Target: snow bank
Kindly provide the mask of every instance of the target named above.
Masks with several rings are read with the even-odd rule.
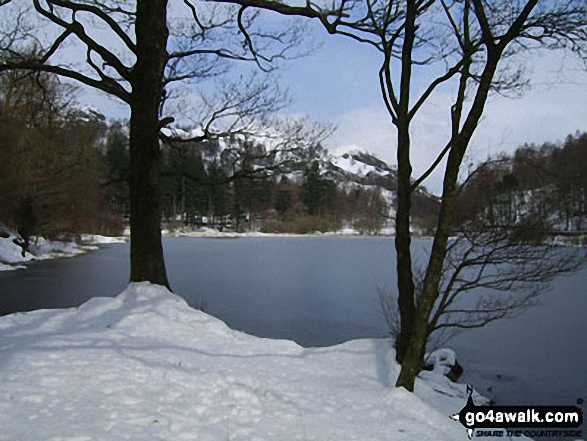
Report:
[[[31,239],[30,249],[35,259],[41,260],[50,259],[61,257],[70,257],[84,253],[90,250],[96,249],[96,247],[86,246],[81,246],[73,242],[58,241],[48,240],[42,237],[41,237]]]
[[[442,348],[436,350],[431,353],[425,355],[425,361],[433,367],[432,370],[435,374],[447,376],[453,366],[457,363],[457,359],[456,354],[453,350],[446,348]]]
[[[305,349],[290,341],[262,339],[231,330],[221,321],[189,307],[184,300],[161,287],[143,283],[132,284],[117,298],[95,298],[76,309],[39,311],[15,314],[0,318],[0,440],[26,439],[45,440],[157,439],[180,440],[466,440],[464,427],[447,416],[460,411],[466,400],[465,388],[430,372],[418,382],[415,395],[393,387],[398,371],[389,340],[357,340],[329,348]]]
[[[30,252],[23,252],[24,241],[20,235],[14,231],[0,224],[0,271],[4,271],[25,268],[25,266],[17,264],[33,260],[41,260],[75,256],[93,250],[98,249],[98,245],[104,244],[121,243],[125,242],[124,238],[109,237],[97,235],[91,235],[87,234],[81,235],[81,240],[84,245],[80,245],[72,241],[54,241],[48,240],[42,237],[31,238],[29,248]]]
[[[14,232],[8,229],[4,228],[0,224],[0,264],[11,264],[33,260],[34,256],[27,252],[23,252],[23,248],[17,243],[23,243],[22,238]],[[15,269],[16,267],[8,265],[1,265],[0,270],[9,269]]]
[[[194,230],[186,228],[182,228],[173,230],[162,230],[162,234],[165,236],[176,237],[208,237],[229,238],[233,238],[238,237],[242,234],[231,232],[221,232],[216,229],[207,227],[200,227]]]
[[[0,271],[9,271],[18,269],[22,269],[26,268],[25,266],[21,265],[17,265],[11,264],[13,265],[8,265],[0,263]]]
[[[124,237],[111,237],[99,235],[91,234],[82,234],[81,239],[82,243],[87,244],[92,244],[96,245],[105,244],[114,244],[125,243],[126,241]]]

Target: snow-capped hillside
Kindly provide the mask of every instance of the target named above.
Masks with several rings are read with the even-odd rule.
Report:
[[[370,153],[357,151],[328,156],[327,169],[327,173],[339,182],[346,183],[351,182],[363,185],[369,185],[384,188],[390,191],[395,191],[397,188],[397,171],[387,164]]]
[[[356,187],[373,188],[378,189],[390,208],[389,219],[395,218],[395,203],[397,188],[397,169],[368,152],[356,150],[329,155],[326,159],[324,167],[328,176],[332,178],[344,188],[348,190]],[[413,212],[411,217],[415,222],[436,214],[439,208],[439,201],[437,197],[429,193],[423,188],[418,188],[412,195]]]
[[[397,169],[367,151],[354,150],[343,152],[330,153],[320,147],[315,149],[311,142],[287,133],[291,128],[282,133],[274,129],[258,129],[259,135],[246,135],[220,136],[216,141],[200,146],[205,169],[213,161],[219,161],[228,151],[235,155],[250,155],[249,161],[253,162],[253,167],[267,164],[268,159],[274,164],[290,162],[283,174],[291,180],[296,181],[303,179],[303,168],[308,165],[303,159],[318,160],[324,173],[344,188],[350,188],[355,184],[374,187],[393,193],[397,190]],[[171,139],[196,139],[204,137],[204,133],[200,128],[189,131],[176,129],[163,129],[163,134]],[[414,193],[435,202],[437,198],[430,194],[425,189],[421,188]],[[383,197],[390,200],[394,198],[389,194]]]
[[[355,150],[347,152],[329,156],[329,171],[334,176],[340,175],[341,180],[347,179],[351,181],[365,185],[374,185],[387,190],[395,192],[397,189],[397,181],[398,177],[396,167],[390,165],[378,158],[374,154],[364,151]],[[420,187],[414,193],[420,196],[424,197],[436,202],[438,198],[427,191],[424,187]]]
[[[208,172],[209,164],[216,163],[222,165],[226,174],[231,174],[237,172],[245,161],[253,170],[265,168],[273,170],[278,169],[295,172],[300,165],[308,162],[316,153],[316,147],[328,132],[327,128],[321,127],[310,122],[305,117],[284,120],[279,122],[277,127],[269,125],[247,124],[238,129],[233,129],[232,133],[226,134],[212,128],[201,129],[162,128],[161,133],[171,144],[175,141],[197,143],[204,167]]]

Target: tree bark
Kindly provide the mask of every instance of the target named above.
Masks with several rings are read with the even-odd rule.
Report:
[[[444,262],[446,256],[449,231],[453,216],[456,197],[456,186],[460,164],[463,156],[455,154],[456,149],[452,149],[448,161],[443,190],[443,197],[436,231],[422,291],[417,303],[410,336],[410,342],[404,358],[401,371],[396,383],[396,387],[403,387],[413,392],[415,379],[421,370],[426,348],[428,333],[428,321],[438,296],[438,289],[442,275]]]
[[[158,184],[158,170],[160,151],[159,136],[159,113],[164,93],[163,78],[168,56],[166,45],[169,33],[167,26],[167,0],[137,0],[135,29],[137,46],[137,60],[131,75],[131,114],[129,144],[130,152],[130,173],[129,178],[131,245],[131,282],[147,281],[169,287],[165,266],[161,238]]]
[[[414,285],[412,268],[410,222],[411,202],[411,166],[409,158],[409,150],[410,140],[407,126],[398,127],[398,180],[395,241],[398,294],[398,304],[400,315],[400,333],[396,339],[396,359],[400,365],[403,361],[408,347],[415,310]]]
[[[467,118],[459,135],[454,137],[448,159],[444,177],[442,199],[436,231],[422,290],[417,302],[410,335],[409,343],[396,384],[397,387],[403,387],[413,392],[416,377],[421,370],[423,360],[425,353],[428,334],[429,319],[439,294],[439,287],[443,272],[443,267],[446,256],[449,233],[455,209],[458,176],[463,158],[470,141],[483,113],[501,54],[500,49],[493,47],[488,49],[488,60],[481,77],[477,91]]]
[[[400,333],[396,340],[396,360],[401,364],[408,348],[415,311],[414,284],[412,267],[410,223],[411,211],[411,176],[412,170],[410,158],[409,109],[411,75],[412,71],[412,55],[415,33],[416,7],[414,1],[409,0],[407,8],[405,38],[403,46],[400,96],[396,126],[398,131],[397,140],[398,180],[395,242],[397,261],[396,267],[398,280],[398,305],[400,313]],[[391,69],[388,64],[387,69]]]

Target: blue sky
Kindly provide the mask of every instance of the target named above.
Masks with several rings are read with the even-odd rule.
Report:
[[[395,163],[395,132],[383,105],[377,75],[381,55],[373,48],[344,37],[329,35],[314,22],[310,26],[310,37],[318,47],[311,55],[291,61],[278,74],[283,85],[289,89],[293,103],[283,112],[294,114],[305,114],[316,121],[334,123],[338,129],[325,144],[331,150],[365,149],[372,152],[391,163]],[[565,136],[578,130],[587,132],[587,68],[579,61],[556,52],[547,52],[528,61],[533,86],[520,98],[513,99],[495,96],[490,99],[483,119],[470,146],[467,163],[474,163],[503,151],[510,152],[523,143],[561,142]],[[423,172],[446,143],[448,126],[449,94],[438,93],[420,113],[414,124],[412,131],[414,178]],[[113,100],[91,94],[91,102],[110,116],[123,117],[127,111],[125,107],[116,106]],[[441,192],[441,169],[424,183],[433,193]]]
[[[383,105],[377,75],[380,57],[375,49],[341,36],[330,36],[324,32],[315,32],[322,41],[322,46],[315,54],[304,59],[294,61],[282,75],[292,94],[294,101],[290,111],[308,114],[315,119],[333,122],[339,127],[326,144],[332,149],[359,148],[369,150],[391,162],[395,162],[395,132]],[[475,163],[499,152],[513,152],[520,144],[562,141],[567,135],[576,131],[587,131],[587,67],[577,59],[555,52],[545,52],[528,60],[528,66],[532,86],[520,98],[508,98],[496,95],[490,98],[485,114],[471,144],[467,162]],[[447,140],[449,102],[447,94],[438,93],[415,120],[412,132],[414,176],[424,171]],[[440,173],[436,173],[423,184],[433,191],[439,194],[442,180]]]

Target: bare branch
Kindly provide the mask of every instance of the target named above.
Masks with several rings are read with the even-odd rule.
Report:
[[[430,84],[409,112],[409,118],[413,119],[415,115],[424,103],[428,100],[430,96],[438,86],[449,80],[453,77],[458,73],[469,58],[469,55],[459,59],[458,62],[449,69],[448,69],[446,73],[438,77],[433,81]]]
[[[243,24],[243,15],[247,7],[248,6],[242,6],[239,10],[237,16],[237,22],[239,29],[243,35],[245,39],[246,44],[254,60],[259,68],[264,72],[268,72],[273,69],[264,67],[261,61],[263,61],[270,64],[274,57],[267,58],[259,54],[255,48],[248,32]]]
[[[483,4],[483,0],[472,0],[473,2],[475,15],[476,15],[483,37],[485,44],[492,48],[495,44],[494,41],[495,41],[493,33],[490,26],[489,21],[486,14],[484,5]]]
[[[51,0],[51,3],[74,11],[80,11],[87,12],[97,17],[108,25],[110,28],[131,51],[136,54],[136,46],[129,36],[127,34],[119,25],[103,8],[83,3],[76,3],[71,1],[61,0]]]
[[[117,56],[98,43],[87,34],[83,25],[79,22],[75,20],[75,14],[79,9],[79,4],[71,2],[61,2],[63,7],[70,9],[72,13],[72,22],[68,22],[62,19],[50,9],[44,9],[40,4],[39,0],[33,0],[34,7],[41,15],[57,25],[69,31],[73,34],[90,49],[98,54],[108,65],[112,66],[121,77],[128,80],[130,73],[130,69],[123,64]]]
[[[396,124],[398,120],[397,118],[397,114],[395,110],[398,106],[397,101],[393,89],[393,85],[387,71],[385,63],[379,70],[379,76],[380,86],[385,105],[393,123]]]
[[[116,83],[112,83],[101,80],[97,80],[72,70],[62,67],[44,64],[31,60],[32,61],[10,62],[0,64],[0,72],[12,70],[25,70],[46,72],[55,74],[78,81],[84,84],[95,88],[117,97],[126,103],[130,103],[130,93]]]
[[[446,154],[449,152],[452,145],[452,139],[451,139],[436,158],[426,171],[417,179],[413,182],[411,187],[411,191],[415,191],[430,175],[436,168],[440,163]]]
[[[184,4],[190,9],[193,19],[203,32],[210,28],[206,26],[201,22],[197,13],[196,7],[193,4],[193,3],[188,0],[184,0]]]
[[[72,31],[70,30],[65,30],[60,36],[56,38],[53,44],[50,49],[46,52],[40,60],[41,63],[46,63],[49,59],[58,49],[63,42],[71,35],[72,35]]]
[[[278,13],[282,15],[312,18],[317,18],[322,21],[325,20],[325,24],[329,24],[327,20],[327,16],[336,16],[336,11],[323,11],[314,5],[309,1],[307,1],[305,6],[292,6],[272,0],[216,0],[220,3],[224,3],[237,4],[243,7],[253,7],[265,10],[269,10]]]
[[[464,229],[454,241],[446,260],[443,285],[436,309],[429,322],[430,332],[449,327],[460,328],[469,328],[480,327],[495,320],[518,315],[533,305],[533,301],[546,287],[548,282],[560,275],[576,271],[586,263],[585,255],[582,251],[551,246],[538,246],[531,244],[510,243],[508,229],[495,229],[488,232]],[[465,293],[471,296],[481,289],[483,293],[476,304],[469,307],[463,307],[470,303],[460,297]],[[455,304],[461,305],[456,307],[450,307]]]

